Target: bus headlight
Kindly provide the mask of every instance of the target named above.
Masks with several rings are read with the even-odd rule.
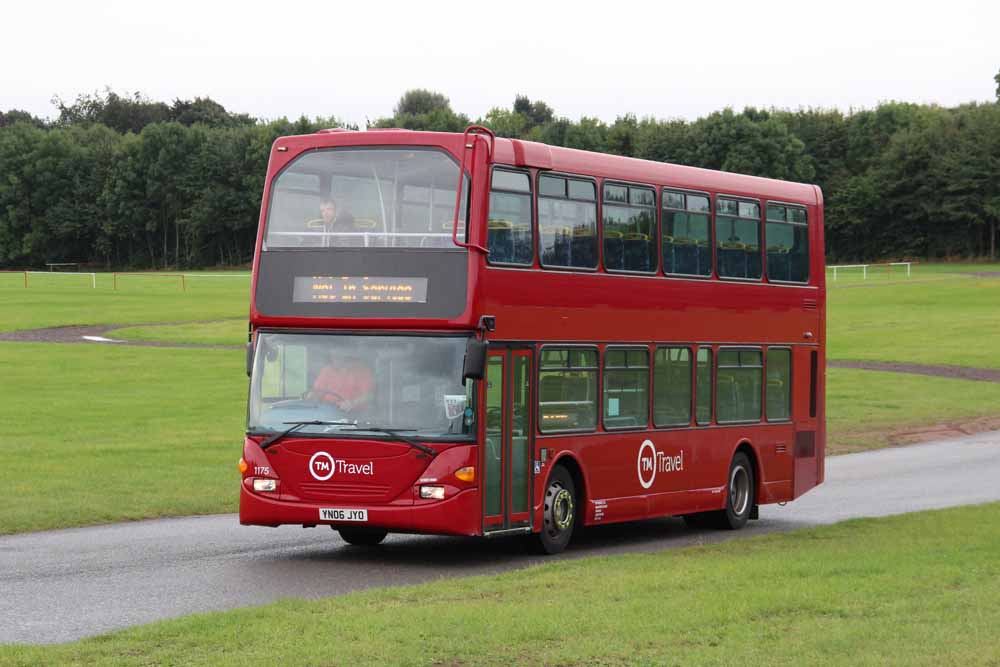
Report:
[[[266,479],[258,478],[253,480],[253,489],[257,492],[272,492],[276,491],[277,481],[273,479]]]
[[[419,490],[420,498],[425,499],[443,500],[445,496],[445,490],[443,486],[420,486]]]

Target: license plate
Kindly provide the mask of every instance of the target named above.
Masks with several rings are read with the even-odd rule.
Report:
[[[325,521],[362,522],[367,522],[367,509],[361,509],[321,508],[319,511],[320,520]]]

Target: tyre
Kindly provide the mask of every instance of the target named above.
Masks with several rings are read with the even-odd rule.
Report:
[[[755,493],[756,487],[754,470],[749,458],[744,452],[738,452],[734,457],[729,470],[726,508],[717,514],[719,528],[734,530],[742,529],[749,520],[755,501]]]
[[[738,452],[732,460],[728,476],[726,506],[724,510],[685,515],[682,517],[689,528],[702,528],[709,527],[732,530],[742,529],[747,524],[755,504],[755,493],[756,485],[754,469],[748,456],[742,452]]]
[[[339,533],[342,539],[349,544],[359,546],[373,546],[382,542],[389,533],[385,530],[372,528],[335,528]]]
[[[571,476],[564,466],[556,466],[551,473],[545,491],[543,507],[543,524],[538,537],[541,550],[548,554],[555,554],[564,550],[571,539],[577,519],[578,506],[575,486]]]

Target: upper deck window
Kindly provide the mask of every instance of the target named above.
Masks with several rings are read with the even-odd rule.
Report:
[[[670,191],[664,190],[662,199],[663,241],[662,240],[664,272],[668,274],[703,276],[711,276],[712,270],[710,227],[710,203],[708,195]]]
[[[719,277],[760,279],[762,274],[760,239],[761,220],[759,203],[719,197],[716,208],[716,262]]]
[[[488,261],[492,264],[532,265],[534,256],[533,234],[531,226],[532,220],[532,207],[530,181],[528,173],[511,171],[497,168],[493,172],[488,225]]]
[[[654,272],[657,267],[657,261],[655,240],[656,234],[655,194],[652,188],[605,183],[604,188],[603,224],[604,234],[604,268],[614,271]]]
[[[765,233],[767,250],[767,269],[768,279],[772,281],[797,282],[809,282],[809,239],[806,208],[780,204],[769,203],[766,210],[767,218]]]
[[[597,226],[596,185],[591,181],[542,174],[539,178],[538,216],[540,256],[542,266],[567,267],[593,269],[597,267]]]
[[[315,247],[450,247],[459,168],[455,161],[440,150],[420,148],[343,148],[309,151],[292,161],[272,183],[264,249]],[[463,195],[460,220],[465,220],[465,199]]]

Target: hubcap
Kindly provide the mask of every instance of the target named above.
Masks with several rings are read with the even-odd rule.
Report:
[[[574,499],[572,494],[558,482],[551,483],[547,490],[544,519],[545,523],[545,531],[551,536],[555,537],[571,528],[574,520]]]
[[[571,524],[574,516],[572,496],[567,489],[561,488],[558,492],[553,500],[552,507],[553,522],[559,531],[566,530]]]
[[[730,504],[732,511],[738,516],[742,516],[746,511],[749,503],[750,493],[750,484],[748,471],[742,466],[738,466],[732,471],[729,488]]]

